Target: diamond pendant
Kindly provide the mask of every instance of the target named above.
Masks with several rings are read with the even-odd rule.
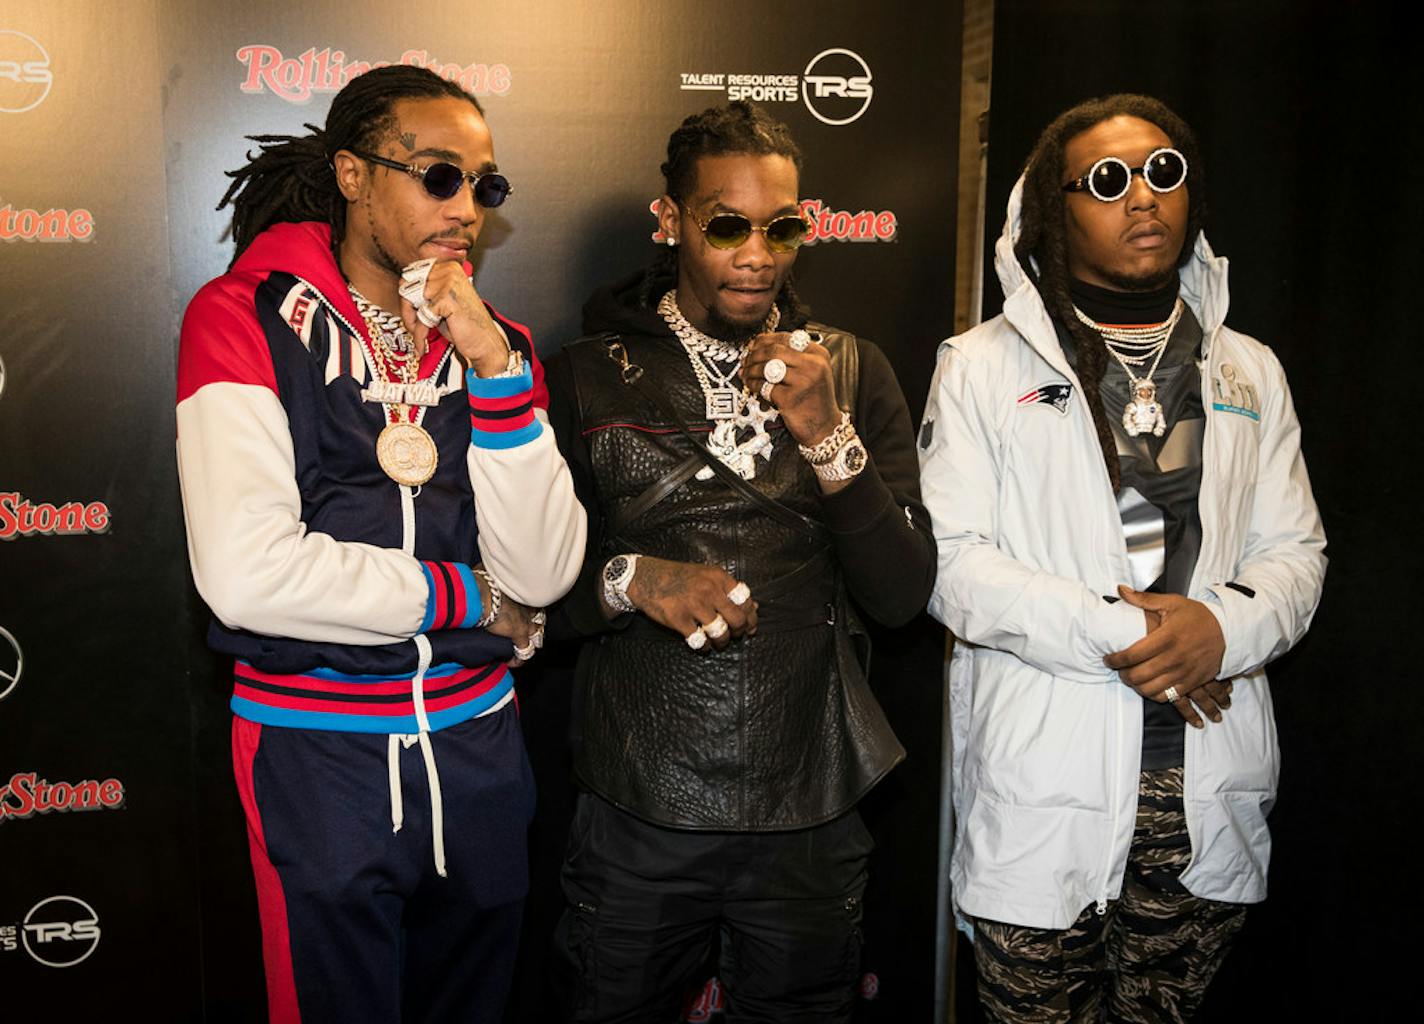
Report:
[[[1165,433],[1165,421],[1161,406],[1156,399],[1156,384],[1149,379],[1132,380],[1132,397],[1125,406],[1122,422],[1125,430],[1130,437],[1136,437],[1144,433],[1150,433],[1159,437]]]
[[[738,390],[728,387],[705,389],[705,412],[707,420],[724,421],[730,420],[737,415],[737,408]]]

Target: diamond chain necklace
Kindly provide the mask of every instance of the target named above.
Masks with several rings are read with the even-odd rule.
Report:
[[[694,327],[681,312],[674,289],[664,294],[657,306],[657,311],[683,346],[704,396],[706,418],[715,422],[707,443],[708,451],[745,479],[753,479],[756,469],[755,456],[771,459],[772,440],[764,424],[780,417],[777,409],[763,409],[759,401],[733,380],[740,370],[744,348],[708,336]],[[763,333],[774,331],[779,321],[779,311],[774,304],[762,328]],[[708,466],[696,473],[699,480],[708,480],[714,475]],[[744,440],[738,440],[738,432],[748,427],[753,432]],[[718,362],[731,362],[731,366],[724,372]]]

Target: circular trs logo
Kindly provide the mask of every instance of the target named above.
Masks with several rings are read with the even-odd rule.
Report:
[[[0,626],[0,700],[6,698],[18,684],[23,668],[23,655],[19,644],[15,637],[4,628]]]
[[[46,966],[59,968],[74,967],[91,955],[99,943],[101,933],[96,912],[84,901],[72,896],[56,895],[41,901],[30,910],[22,925],[22,939],[25,949],[33,959]]]
[[[872,74],[866,62],[855,52],[842,48],[830,48],[816,55],[808,64],[802,76],[802,94],[805,105],[816,118],[829,125],[845,125],[857,120],[868,108],[873,97]]]
[[[48,96],[52,83],[49,56],[40,43],[29,35],[14,30],[0,29],[0,113],[23,113],[36,107]]]

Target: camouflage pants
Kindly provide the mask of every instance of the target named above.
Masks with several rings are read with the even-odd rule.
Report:
[[[1005,1024],[1077,1024],[1081,1022],[1184,1022],[1191,1018],[1245,918],[1245,906],[1200,899],[1189,894],[1177,879],[1191,857],[1182,798],[1182,767],[1141,773],[1135,828],[1120,898],[1109,902],[1103,915],[1090,905],[1066,931],[1036,929],[977,919],[975,948],[980,1000],[989,1020]]]

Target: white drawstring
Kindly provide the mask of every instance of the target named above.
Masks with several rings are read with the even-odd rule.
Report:
[[[392,733],[388,738],[388,778],[389,782],[393,833],[399,833],[403,824],[403,804],[399,763],[399,747],[402,740],[409,740],[413,737],[404,737]]]
[[[412,681],[412,699],[419,732],[415,734],[390,734],[388,744],[388,774],[393,832],[399,832],[403,823],[403,806],[399,762],[399,750],[419,743],[426,769],[431,798],[431,818],[435,864],[437,872],[442,878],[447,876],[443,829],[443,803],[438,773],[430,737],[430,724],[424,707],[423,680],[433,658],[428,639],[422,634],[414,638],[419,656],[418,669]]]
[[[447,876],[445,852],[443,836],[443,805],[438,774],[428,731],[418,735],[424,757],[431,793],[431,804],[434,857],[437,872],[442,878]]]

